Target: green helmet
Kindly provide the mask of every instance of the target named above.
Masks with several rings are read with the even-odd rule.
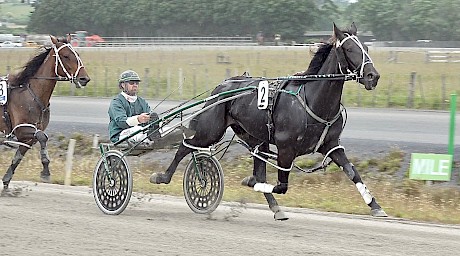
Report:
[[[124,82],[133,81],[141,81],[140,77],[139,76],[135,71],[131,70],[127,70],[121,73],[118,81],[119,83],[120,84]]]

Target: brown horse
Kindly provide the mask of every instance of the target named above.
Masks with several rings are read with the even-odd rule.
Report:
[[[4,132],[3,144],[10,146],[19,146],[10,166],[3,177],[3,189],[2,193],[8,192],[8,187],[16,169],[26,152],[38,141],[40,144],[40,155],[43,168],[40,177],[43,182],[50,182],[49,159],[47,148],[47,143],[48,137],[44,132],[49,123],[50,111],[50,106],[49,102],[57,81],[69,81],[75,84],[77,88],[84,86],[90,81],[89,77],[78,54],[69,43],[71,38],[62,39],[58,39],[54,36],[50,36],[52,44],[51,47],[46,47],[28,62],[19,73],[13,75],[9,75],[2,82],[4,86],[1,88],[7,87],[7,102],[1,106],[3,110],[2,120],[0,118],[0,134]]]

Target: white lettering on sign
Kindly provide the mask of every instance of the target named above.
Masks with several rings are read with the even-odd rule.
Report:
[[[430,174],[433,169],[434,165],[434,160],[430,159],[415,159],[413,163],[414,164],[413,169],[415,174]]]
[[[441,175],[443,176],[448,174],[449,167],[450,164],[448,160],[423,159],[414,159],[413,164],[413,168],[414,174],[424,174],[437,175]]]
[[[432,173],[432,174],[437,175],[443,175],[443,176],[448,174],[449,169],[450,165],[450,161],[446,160],[439,160],[438,166],[438,170]]]
[[[452,155],[438,154],[430,154],[416,153],[412,153],[411,158],[410,170],[409,177],[410,179],[429,180],[445,181],[449,181],[451,177],[452,159]]]

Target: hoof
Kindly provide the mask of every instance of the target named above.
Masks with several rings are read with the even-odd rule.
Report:
[[[45,183],[51,183],[51,179],[50,175],[41,175],[40,177],[42,182]]]
[[[2,197],[17,197],[22,193],[22,189],[20,188],[13,189],[9,188],[4,188],[6,189],[3,189],[0,195]]]
[[[256,183],[256,178],[253,176],[248,176],[250,177],[246,177],[242,180],[241,184],[245,186],[254,187],[254,186]]]
[[[277,220],[278,220],[282,221],[290,219],[285,215],[286,214],[282,211],[277,211],[274,215],[274,219]]]
[[[164,174],[153,173],[150,177],[150,183],[156,184],[160,184],[164,183],[165,184],[169,184],[170,181],[166,179]]]
[[[371,211],[371,215],[374,217],[388,217],[388,216],[383,209],[379,208],[377,209],[372,209]]]

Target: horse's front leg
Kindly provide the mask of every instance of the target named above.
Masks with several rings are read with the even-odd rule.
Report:
[[[206,148],[218,142],[223,136],[227,128],[225,121],[225,106],[221,105],[204,112],[197,117],[197,120],[193,119],[195,132],[193,138],[183,140],[188,144],[200,148]],[[163,173],[153,173],[150,177],[150,183],[157,184],[169,184],[181,160],[190,153],[197,150],[186,146],[182,143],[177,151],[173,160],[167,170]],[[212,125],[210,125],[210,120],[212,120]],[[215,119],[216,117],[220,117],[220,119]]]
[[[50,183],[51,181],[50,173],[49,168],[50,159],[49,156],[47,149],[47,145],[48,137],[44,131],[38,130],[34,135],[34,136],[38,141],[40,144],[40,157],[43,168],[43,169],[40,174],[41,181],[46,183]]]
[[[13,157],[11,165],[10,165],[2,179],[3,183],[3,189],[2,194],[3,194],[9,191],[9,184],[12,179],[12,178],[17,167],[23,158],[28,149],[30,149],[24,146],[19,146],[19,147],[16,152],[14,157]]]
[[[343,149],[337,149],[330,154],[331,159],[342,169],[350,180],[353,181],[357,189],[361,195],[365,202],[371,209],[371,215],[375,217],[386,217],[388,216],[385,212],[380,206],[370,192],[362,180],[358,172],[355,167],[348,159]]]
[[[242,184],[254,188],[254,190],[259,192],[263,192],[268,204],[270,209],[274,214],[275,220],[285,220],[289,219],[285,215],[284,211],[282,211],[272,193],[273,192],[277,193],[275,189],[284,191],[283,195],[287,190],[287,178],[286,173],[282,172],[283,176],[281,179],[286,181],[284,186],[282,190],[279,182],[277,186],[274,186],[266,183],[266,162],[254,157],[254,163],[253,176],[247,177],[242,181]],[[268,148],[265,144],[258,148],[265,152],[268,152]],[[280,180],[280,171],[277,176]]]

